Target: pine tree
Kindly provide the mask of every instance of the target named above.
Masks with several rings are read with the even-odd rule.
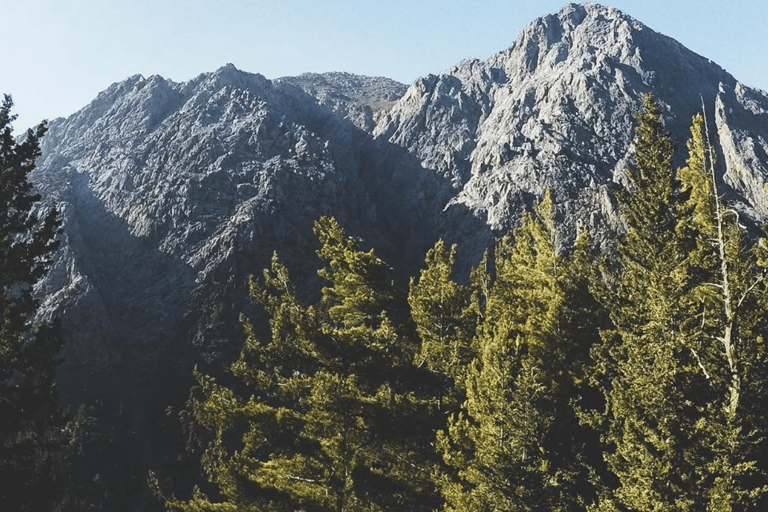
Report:
[[[62,489],[57,467],[64,442],[61,431],[66,422],[57,401],[54,386],[54,375],[61,341],[56,325],[34,322],[38,304],[32,288],[47,272],[57,245],[56,237],[60,225],[55,208],[39,220],[37,209],[41,196],[34,192],[28,177],[40,153],[39,141],[46,131],[45,124],[28,131],[24,142],[18,142],[12,135],[12,99],[6,95],[0,110],[0,482],[0,501],[5,509],[18,511],[47,509],[60,500]]]
[[[602,388],[606,405],[601,418],[606,462],[616,481],[603,490],[597,510],[700,510],[695,482],[695,462],[688,456],[689,436],[694,430],[695,415],[686,392],[687,384],[696,370],[685,342],[686,309],[683,305],[690,288],[686,246],[676,232],[678,211],[682,199],[671,163],[673,148],[670,138],[664,131],[660,109],[649,94],[644,97],[643,111],[639,113],[635,149],[635,164],[627,172],[631,188],[620,194],[621,211],[627,230],[618,242],[618,270],[607,277],[609,290],[599,295],[610,313],[614,328],[603,332],[603,343],[594,350],[595,367],[594,382]]]
[[[333,218],[319,219],[315,231],[322,246],[317,255],[327,264],[318,272],[330,285],[323,288],[317,310],[321,316],[321,330],[339,355],[332,372],[345,382],[346,389],[338,397],[348,394],[349,399],[323,405],[321,411],[334,410],[339,423],[349,425],[352,445],[345,441],[334,448],[334,455],[351,479],[344,485],[345,491],[339,502],[340,507],[365,510],[432,509],[435,502],[431,481],[434,454],[429,445],[438,416],[430,395],[423,395],[422,376],[412,366],[419,346],[412,328],[405,294],[395,286],[391,269],[370,251],[363,251],[356,240],[346,234]],[[320,381],[314,392],[332,402],[335,398],[325,392],[326,384]],[[322,435],[338,435],[339,428],[331,426]]]
[[[714,170],[714,152],[709,144],[703,116],[698,115],[693,118],[687,165],[679,172],[684,189],[689,193],[687,212],[679,230],[693,241],[689,258],[694,271],[690,305],[689,346],[699,369],[698,387],[694,397],[701,413],[696,425],[697,439],[703,448],[698,455],[699,487],[706,500],[707,511],[756,510],[759,496],[766,491],[766,472],[757,466],[760,455],[756,448],[768,431],[768,423],[761,405],[765,399],[766,368],[764,339],[768,325],[762,313],[768,305],[768,296],[763,293],[766,270],[762,256],[764,244],[752,244],[739,224],[738,213],[727,206],[719,195]]]
[[[594,336],[596,331],[575,328],[578,323],[564,310],[586,286],[586,282],[575,283],[566,258],[558,253],[552,201],[548,192],[533,214],[526,213],[512,237],[505,237],[496,249],[495,276],[474,345],[477,351],[466,378],[466,400],[460,412],[451,418],[447,430],[439,436],[438,443],[447,465],[453,468],[455,476],[442,478],[442,487],[447,511],[522,510],[583,510],[585,497],[590,495],[587,470],[579,452],[584,448],[582,430],[570,402],[575,398],[576,376],[582,374],[579,365],[587,361],[590,339],[576,339],[572,334]]]
[[[228,387],[209,377],[198,374],[199,388],[193,395],[190,406],[198,422],[213,432],[213,439],[201,461],[209,480],[215,484],[220,496],[211,498],[197,488],[190,500],[164,499],[167,510],[372,510],[432,510],[437,502],[430,480],[435,459],[429,444],[434,431],[432,406],[416,392],[412,360],[418,348],[411,330],[399,322],[407,317],[405,295],[397,290],[388,267],[370,251],[365,251],[331,218],[320,218],[315,227],[321,247],[318,253],[325,264],[319,273],[327,282],[318,301],[307,307],[298,300],[285,267],[274,257],[271,269],[265,272],[263,285],[251,280],[251,295],[263,305],[269,318],[269,334],[263,341],[245,319],[246,340],[240,357],[231,367],[239,382]]]
[[[442,389],[439,393],[442,409],[449,412],[465,399],[464,380],[466,369],[473,356],[472,343],[481,315],[487,273],[485,269],[487,255],[483,258],[478,267],[472,270],[469,282],[463,285],[454,279],[456,246],[447,248],[444,241],[440,240],[428,252],[425,259],[426,266],[420,273],[418,279],[411,279],[408,301],[411,315],[421,342],[421,351],[416,357],[418,366],[425,365],[428,370],[439,376],[442,382]]]
[[[650,96],[645,97],[635,142],[636,164],[628,173],[632,189],[620,195],[627,232],[618,242],[618,271],[607,276],[607,287],[599,294],[610,311],[614,328],[603,332],[603,343],[594,350],[593,384],[604,391],[605,409],[591,418],[602,431],[607,465],[615,480],[604,487],[596,510],[754,510],[765,483],[765,474],[757,468],[758,447],[765,431],[764,413],[750,404],[763,402],[766,372],[763,339],[766,326],[759,312],[765,309],[763,289],[765,269],[740,227],[736,211],[726,208],[717,191],[712,151],[705,136],[701,115],[693,119],[687,166],[675,173],[671,166],[672,144],[663,130],[660,112]]]

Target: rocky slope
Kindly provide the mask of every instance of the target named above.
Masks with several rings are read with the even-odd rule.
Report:
[[[652,92],[668,115],[667,127],[680,148],[684,148],[692,115],[702,111],[702,98],[712,127],[716,126],[720,171],[726,189],[757,219],[768,214],[768,200],[763,184],[768,174],[767,142],[768,138],[768,95],[739,83],[722,68],[612,7],[570,4],[557,13],[538,19],[525,28],[512,46],[485,61],[467,60],[442,73],[418,79],[375,129],[376,136],[407,148],[424,166],[449,179],[457,192],[446,207],[447,212],[461,207],[485,218],[487,226],[496,232],[508,229],[515,221],[522,205],[541,195],[546,186],[552,188],[561,211],[565,236],[572,239],[578,223],[586,222],[600,232],[607,226],[619,226],[608,192],[621,178],[631,149],[634,115],[645,92]]]
[[[321,105],[327,106],[340,116],[350,121],[356,126],[366,131],[372,131],[381,115],[392,107],[395,102],[402,96],[407,88],[404,84],[382,77],[366,77],[343,72],[320,73],[305,73],[296,77],[284,77],[276,80],[277,85],[284,83],[294,85],[316,98]]]
[[[407,88],[390,80],[334,73],[269,80],[228,66],[185,83],[135,76],[108,88],[78,114],[51,123],[34,179],[47,198],[61,204],[65,222],[65,240],[53,272],[41,286],[47,315],[62,315],[69,338],[60,380],[69,400],[120,399],[138,419],[150,398],[163,403],[153,390],[186,374],[202,354],[215,354],[237,330],[234,313],[243,306],[245,277],[265,264],[273,250],[278,250],[304,282],[313,278],[311,222],[321,214],[334,214],[348,230],[376,247],[393,265],[411,272],[437,237],[460,242],[465,266],[517,220],[521,211],[549,186],[555,193],[566,245],[583,225],[607,235],[621,226],[610,193],[620,183],[630,154],[635,112],[644,92],[653,92],[668,115],[668,128],[682,149],[691,117],[704,102],[716,139],[722,188],[753,221],[768,218],[765,184],[768,173],[768,95],[739,83],[722,68],[617,10],[593,4],[570,4],[555,14],[536,20],[523,30],[514,45],[485,61],[466,60],[440,74],[424,76]]]
[[[220,311],[242,297],[246,277],[266,264],[273,250],[277,250],[304,275],[310,275],[306,255],[313,253],[311,225],[319,215],[334,213],[372,240],[378,240],[376,214],[362,175],[371,137],[297,87],[240,71],[230,65],[181,85],[156,76],[145,79],[139,75],[112,86],[72,118],[53,121],[43,143],[43,154],[34,177],[45,196],[61,204],[66,239],[51,275],[41,287],[46,315],[62,315],[71,341],[67,344],[61,380],[64,393],[71,399],[94,399],[112,394],[136,409],[159,380],[182,366],[187,374],[196,351],[212,343],[217,322],[237,322]],[[343,108],[350,110],[391,98],[397,84],[388,81],[357,98],[347,99]],[[128,388],[122,384],[129,381],[137,384]]]

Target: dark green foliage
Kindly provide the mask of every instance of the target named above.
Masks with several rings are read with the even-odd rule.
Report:
[[[129,512],[146,509],[146,504],[152,501],[153,497],[146,484],[147,460],[151,457],[145,443],[130,427],[128,420],[115,403],[112,408],[101,403],[91,407],[82,406],[75,412],[66,429],[68,444],[63,475],[65,482],[65,494],[61,509],[62,512],[94,512],[98,511]]]
[[[693,431],[695,419],[688,415],[685,382],[696,369],[683,342],[682,308],[687,292],[687,269],[685,248],[676,234],[678,197],[675,175],[671,166],[672,144],[664,132],[660,111],[650,95],[645,95],[643,112],[638,114],[639,124],[635,141],[635,164],[627,172],[632,189],[620,194],[623,217],[628,231],[618,241],[618,271],[608,278],[610,289],[601,294],[615,328],[603,332],[603,343],[595,350],[596,378],[605,396],[602,431],[608,466],[618,480],[618,487],[605,489],[600,501],[600,509],[661,510],[688,510],[695,506],[697,497],[693,494],[693,467],[686,456],[687,442],[684,437]]]
[[[426,266],[421,272],[417,280],[412,278],[408,300],[411,316],[415,324],[421,347],[420,353],[416,355],[416,363],[438,376],[442,384],[436,393],[441,401],[441,408],[445,413],[456,412],[459,404],[466,398],[465,387],[466,370],[473,357],[474,351],[472,344],[486,298],[488,277],[485,258],[472,273],[468,284],[460,284],[453,279],[456,247],[447,248],[441,239],[426,255]]]
[[[63,484],[57,466],[64,441],[61,430],[65,423],[64,415],[58,405],[54,388],[54,376],[61,341],[56,324],[34,323],[38,305],[32,288],[48,270],[53,252],[58,244],[55,238],[59,228],[57,212],[53,209],[40,220],[37,211],[40,196],[34,193],[28,179],[39,153],[39,140],[45,133],[45,124],[27,132],[26,139],[19,144],[12,135],[11,124],[15,117],[11,115],[12,100],[6,95],[0,111],[0,483],[0,501],[4,509],[17,511],[51,509],[60,499]]]
[[[606,462],[616,480],[604,480],[597,510],[754,510],[767,479],[757,465],[757,443],[766,433],[765,415],[749,405],[762,402],[765,379],[764,317],[765,295],[762,289],[765,270],[740,229],[736,212],[726,207],[719,198],[701,116],[694,119],[687,166],[676,173],[671,166],[671,143],[663,132],[660,113],[651,97],[646,96],[636,139],[636,164],[628,173],[633,190],[620,195],[627,232],[618,242],[618,271],[607,278],[608,286],[599,293],[610,313],[614,328],[603,332],[603,343],[594,349],[593,385],[604,393],[605,407],[602,413],[582,416],[602,433]],[[745,401],[745,382],[754,394]]]
[[[765,403],[766,351],[764,341],[768,324],[764,315],[768,302],[765,286],[766,268],[764,239],[757,244],[751,243],[739,222],[739,214],[722,200],[718,192],[714,166],[714,151],[710,148],[703,118],[699,115],[693,119],[687,166],[680,171],[681,181],[690,194],[687,206],[691,214],[681,218],[681,232],[689,232],[694,241],[689,256],[693,274],[692,299],[687,315],[692,321],[688,329],[688,344],[698,366],[700,387],[695,398],[703,414],[696,425],[702,446],[707,448],[698,462],[699,484],[706,498],[709,511],[755,510],[768,481],[765,466],[758,467],[761,457],[759,447],[768,429],[768,420],[761,404]]]

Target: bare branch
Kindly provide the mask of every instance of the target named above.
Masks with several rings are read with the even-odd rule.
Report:
[[[754,289],[758,284],[764,280],[765,276],[766,275],[761,275],[746,289],[738,302],[737,307],[740,307],[745,299],[752,289]]]
[[[710,376],[703,364],[699,356],[696,351],[692,348],[690,349],[693,355],[697,362],[697,364],[702,371],[704,375],[707,380],[710,380]]]

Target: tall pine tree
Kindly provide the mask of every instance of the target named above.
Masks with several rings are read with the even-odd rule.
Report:
[[[585,438],[572,405],[578,380],[597,327],[582,329],[590,322],[585,318],[578,320],[566,311],[586,289],[587,283],[569,272],[569,261],[558,252],[552,200],[548,192],[532,214],[526,213],[519,228],[502,240],[495,253],[495,276],[473,346],[477,351],[466,376],[466,400],[460,412],[451,418],[447,430],[437,438],[446,463],[453,471],[441,480],[447,511],[524,510],[578,510],[585,508],[585,497],[592,493],[588,480],[588,470],[584,460]]]
[[[421,343],[421,351],[416,356],[416,365],[423,366],[440,378],[441,387],[437,394],[444,412],[455,412],[456,407],[465,399],[464,387],[466,370],[473,357],[472,343],[482,314],[488,282],[487,255],[471,273],[468,284],[460,283],[454,278],[456,246],[448,247],[440,239],[426,255],[424,268],[417,279],[412,279],[408,301],[412,318]]]
[[[0,501],[4,509],[19,511],[49,509],[62,498],[62,481],[56,470],[64,442],[62,431],[65,419],[57,401],[54,385],[54,375],[61,343],[58,329],[54,325],[35,322],[38,305],[33,288],[49,269],[53,253],[57,247],[56,235],[60,225],[55,208],[40,220],[37,210],[41,197],[34,192],[28,176],[35,166],[35,159],[40,155],[39,141],[46,131],[45,124],[28,131],[24,142],[19,142],[12,136],[12,99],[6,95],[0,110],[0,483]]]
[[[686,309],[683,305],[690,288],[686,246],[676,232],[681,197],[672,164],[673,144],[663,128],[661,113],[654,99],[648,93],[643,99],[643,111],[637,114],[638,124],[634,146],[636,163],[628,169],[629,188],[618,195],[627,232],[618,241],[618,269],[607,276],[608,288],[601,296],[615,328],[603,332],[603,343],[594,350],[596,366],[593,378],[604,394],[605,406],[602,415],[593,418],[601,424],[606,463],[616,479],[603,489],[597,510],[697,510],[698,497],[694,487],[696,464],[686,455],[690,444],[687,436],[692,432],[695,419],[686,389],[696,369],[685,341]]]
[[[753,244],[739,222],[739,213],[724,202],[719,193],[714,168],[714,151],[710,145],[702,114],[693,118],[687,165],[679,173],[684,190],[689,194],[679,231],[689,239],[691,248],[689,255],[693,284],[689,304],[688,345],[700,371],[694,399],[701,413],[696,426],[696,438],[702,447],[698,459],[699,487],[706,501],[707,511],[755,510],[767,483],[765,467],[759,468],[760,453],[758,449],[768,431],[768,425],[763,404],[766,399],[766,349],[764,341],[768,324],[763,313],[768,305],[768,297],[765,293],[766,266],[764,243]]]
[[[596,510],[709,510],[716,511],[754,510],[765,483],[765,475],[757,469],[758,443],[766,433],[761,407],[765,386],[765,323],[760,312],[765,310],[764,280],[765,268],[739,225],[737,211],[727,208],[718,194],[712,151],[704,133],[702,116],[694,118],[687,165],[676,173],[671,166],[672,144],[664,131],[660,112],[650,95],[645,97],[635,141],[636,164],[628,172],[631,188],[620,195],[627,232],[618,241],[618,271],[608,274],[601,298],[610,311],[614,328],[603,332],[603,343],[595,348],[593,383],[604,392],[605,410],[591,417],[602,432],[606,462],[615,480],[606,480]]]
[[[430,446],[436,417],[429,397],[421,397],[413,361],[419,346],[407,322],[405,295],[395,287],[389,268],[370,251],[361,250],[357,241],[345,234],[335,219],[323,218],[316,223],[316,234],[321,245],[318,253],[325,264],[318,274],[327,281],[317,302],[307,307],[298,300],[285,268],[275,257],[262,286],[251,280],[252,296],[266,308],[271,333],[262,341],[248,322],[244,322],[247,336],[240,358],[231,367],[239,382],[229,387],[198,374],[199,386],[190,403],[197,421],[215,433],[201,462],[209,480],[215,484],[221,496],[213,498],[196,489],[189,500],[165,499],[168,510],[315,510],[319,511],[432,510],[438,502],[431,483],[435,457]]]

